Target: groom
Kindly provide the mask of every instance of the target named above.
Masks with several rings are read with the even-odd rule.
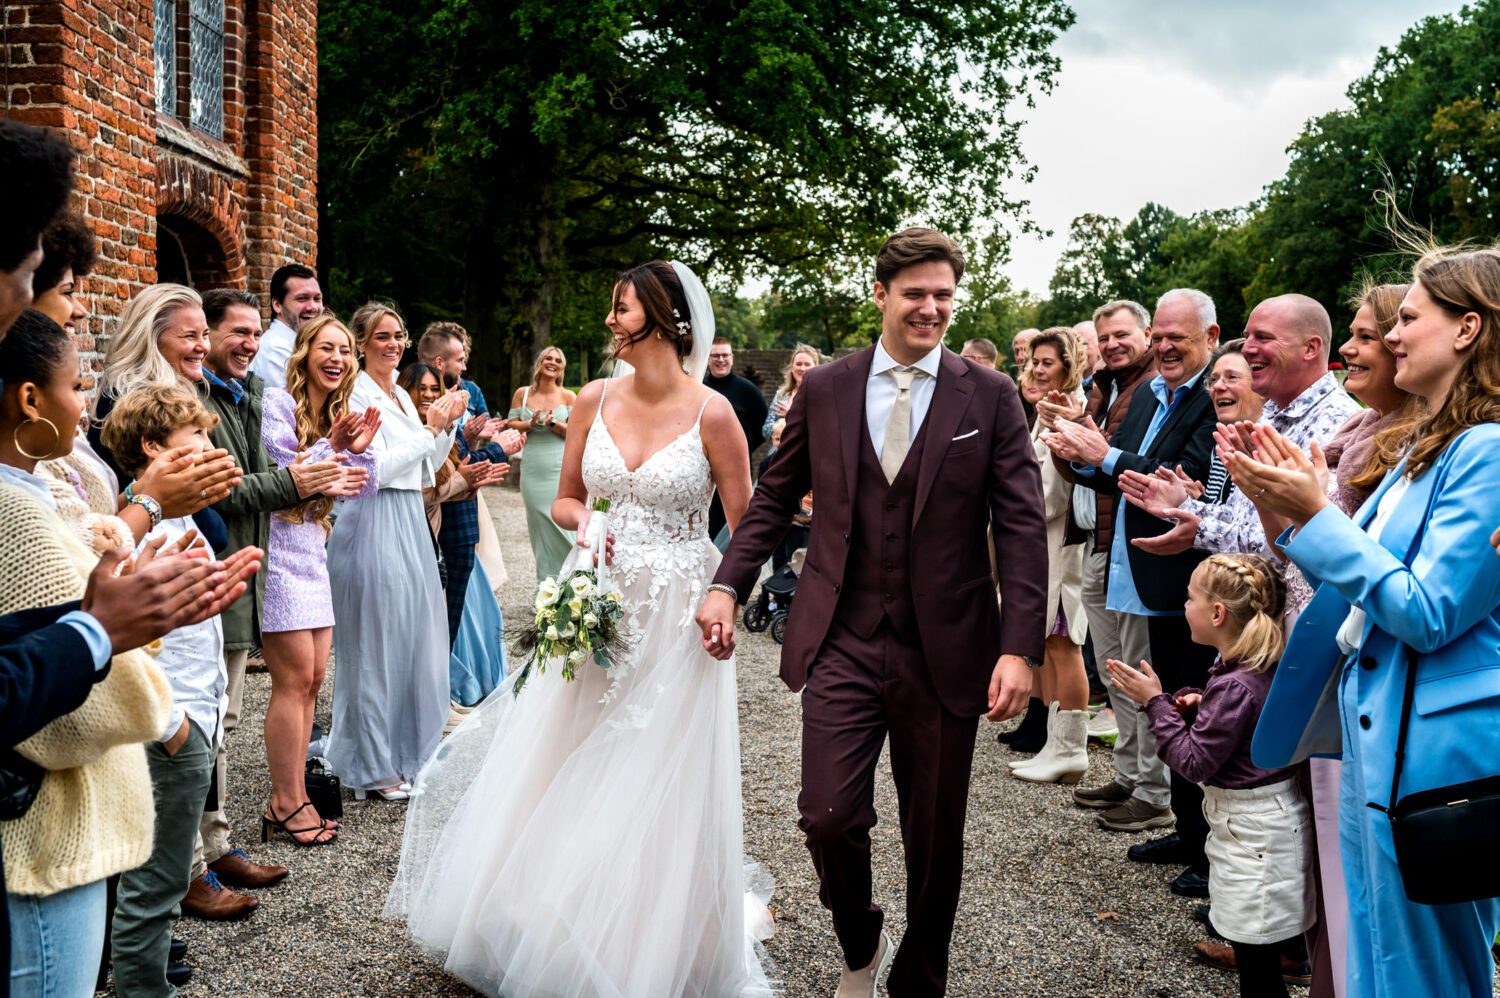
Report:
[[[721,660],[733,651],[736,604],[744,602],[810,488],[817,509],[782,652],[781,677],[793,691],[802,691],[803,736],[800,820],[845,959],[838,997],[872,996],[894,950],[872,895],[869,830],[876,823],[873,776],[888,733],[907,865],[907,931],[890,972],[889,989],[894,998],[943,995],[946,985],[949,945],[960,889],[966,802],[978,717],[1003,720],[1024,708],[1049,624],[1045,605],[1047,550],[1039,469],[1015,387],[1006,376],[964,360],[942,347],[964,261],[963,250],[936,229],[910,228],[889,238],[876,257],[874,300],[884,317],[877,345],[808,372],[788,414],[778,454],[762,477],[697,617],[706,650]],[[992,526],[1003,609],[997,606],[986,532]]]

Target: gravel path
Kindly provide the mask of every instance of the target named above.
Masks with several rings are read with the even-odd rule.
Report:
[[[1195,963],[1188,946],[1202,935],[1191,917],[1193,903],[1170,895],[1167,885],[1177,869],[1133,864],[1123,859],[1126,846],[1147,837],[1098,831],[1091,815],[1072,806],[1066,787],[1030,785],[1008,777],[1009,752],[993,742],[993,728],[982,721],[970,800],[965,884],[954,938],[950,996],[1226,996],[1236,993],[1234,977]],[[237,842],[259,860],[287,864],[293,875],[280,886],[260,892],[262,907],[240,924],[182,920],[175,932],[188,941],[196,976],[186,993],[232,996],[394,995],[471,995],[404,940],[400,927],[378,917],[397,862],[404,811],[399,805],[347,800],[339,842],[330,848],[298,849],[285,842],[259,845],[257,818],[269,794],[260,727],[270,688],[264,672],[248,676],[242,726],[231,745],[229,805]],[[745,636],[739,661],[747,853],[765,864],[778,882],[773,902],[779,928],[768,949],[789,998],[832,995],[840,957],[796,823],[799,728],[798,700],[776,678],[779,646],[764,634]],[[883,764],[877,792],[881,823],[874,831],[876,890],[896,939],[904,926],[902,853],[888,765]],[[533,569],[519,494],[509,489],[489,489],[510,577],[501,604],[513,620],[529,602]],[[1103,780],[1112,772],[1107,751],[1094,748],[1087,785]],[[319,707],[326,725],[329,683]]]

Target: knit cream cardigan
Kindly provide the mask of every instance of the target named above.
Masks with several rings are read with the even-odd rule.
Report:
[[[20,820],[0,822],[7,890],[17,894],[45,896],[139,866],[151,855],[154,825],[153,793],[143,743],[159,738],[173,700],[165,675],[149,654],[138,650],[115,655],[108,676],[95,686],[82,706],[53,722],[16,748],[20,754],[47,770],[34,804]],[[51,508],[17,486],[0,486],[0,614],[80,599],[97,558]]]

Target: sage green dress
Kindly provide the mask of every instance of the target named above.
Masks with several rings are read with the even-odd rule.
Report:
[[[550,511],[557,494],[566,440],[549,429],[539,427],[528,433],[521,463],[520,488],[527,515],[528,529],[535,560],[538,581],[556,575],[574,543],[574,532],[561,529],[553,520]],[[529,391],[523,397],[521,406],[510,411],[508,418],[530,420],[534,410],[526,404]],[[566,422],[571,407],[559,406],[553,410],[555,418]]]

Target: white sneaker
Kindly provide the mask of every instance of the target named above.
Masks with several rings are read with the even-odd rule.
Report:
[[[858,970],[851,969],[846,966],[842,970],[835,998],[875,998],[877,986],[886,973],[894,956],[894,947],[887,933],[882,930],[874,958],[868,966]]]
[[[1090,739],[1101,739],[1106,737],[1118,735],[1117,721],[1113,709],[1105,707],[1088,719],[1087,734]]]

